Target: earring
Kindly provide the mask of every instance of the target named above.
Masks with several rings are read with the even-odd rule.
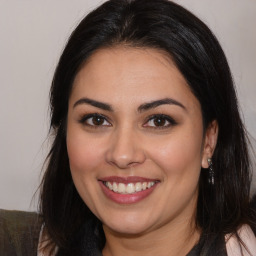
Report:
[[[212,159],[210,158],[208,158],[208,162],[209,168],[208,166],[209,172],[209,176],[208,181],[210,185],[214,185],[214,173]]]

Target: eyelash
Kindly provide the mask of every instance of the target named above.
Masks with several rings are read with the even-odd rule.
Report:
[[[95,113],[91,114],[88,114],[83,116],[83,117],[78,121],[82,124],[91,128],[95,128],[95,129],[104,127],[108,126],[107,127],[111,126],[111,124],[105,116],[101,114]],[[104,124],[104,122],[108,122],[109,125],[105,125],[99,124],[100,125],[91,124],[87,123],[89,119],[91,119],[92,118],[99,118],[104,121],[103,122],[103,124]]]
[[[150,116],[143,125],[143,127],[146,127],[152,129],[166,129],[172,126],[178,125],[177,124],[177,123],[174,119],[167,115],[161,114],[156,114]],[[78,122],[88,127],[95,129],[112,126],[108,119],[104,115],[96,113],[92,113],[94,114],[88,114],[83,116]],[[164,120],[164,125],[162,126],[154,126],[146,125],[150,122],[155,120],[156,122],[156,119],[162,119],[163,122]],[[92,118],[100,118],[103,123],[98,125],[94,124],[89,124],[88,121]],[[109,123],[106,125],[104,125],[105,122]],[[166,122],[168,122],[167,126],[166,123]]]
[[[150,116],[147,120],[145,124],[142,126],[147,127],[148,127],[152,129],[165,129],[170,127],[173,126],[177,125],[177,123],[174,119],[167,115],[161,114],[157,114]],[[163,126],[153,126],[145,125],[151,121],[152,121],[157,119],[162,119],[165,123],[165,125]],[[167,126],[166,123],[166,122],[168,122]]]

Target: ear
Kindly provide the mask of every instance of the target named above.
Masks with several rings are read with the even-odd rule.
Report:
[[[218,135],[218,130],[219,130],[217,121],[215,120],[208,125],[208,126],[206,130],[203,145],[202,158],[202,162],[201,164],[203,168],[209,168],[208,159],[212,157],[213,154],[217,143]]]

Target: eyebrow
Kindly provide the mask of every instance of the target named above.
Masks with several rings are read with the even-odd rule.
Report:
[[[109,104],[101,102],[87,98],[82,98],[75,102],[74,106],[73,104],[73,108],[74,108],[79,105],[83,104],[87,104],[104,110],[113,112],[113,108]]]
[[[175,105],[180,107],[184,109],[185,110],[186,110],[185,106],[181,103],[171,98],[166,98],[162,99],[154,101],[140,105],[138,109],[138,112],[142,112],[146,111],[150,109],[153,109],[161,105],[167,105],[165,104],[171,105]]]
[[[171,98],[163,98],[165,99],[161,99],[146,103],[143,104],[138,107],[138,112],[143,112],[148,110],[153,109],[161,105],[167,105],[165,104],[171,105],[175,105],[180,107],[186,110],[185,106],[181,103]],[[74,108],[79,105],[83,104],[87,104],[107,111],[113,112],[113,109],[111,105],[106,103],[101,102],[88,98],[82,98],[75,102],[74,106],[73,104],[73,108]]]

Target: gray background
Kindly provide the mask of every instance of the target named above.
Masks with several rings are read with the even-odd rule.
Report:
[[[0,208],[27,210],[36,210],[38,197],[32,198],[40,181],[42,166],[50,145],[47,139],[49,118],[48,99],[48,93],[53,72],[61,52],[69,35],[84,15],[104,1],[92,0],[4,0],[0,0],[0,133]],[[256,138],[256,49],[256,0],[181,0],[176,1],[196,14],[213,30],[223,47],[229,61],[236,85],[244,120],[252,137]]]

